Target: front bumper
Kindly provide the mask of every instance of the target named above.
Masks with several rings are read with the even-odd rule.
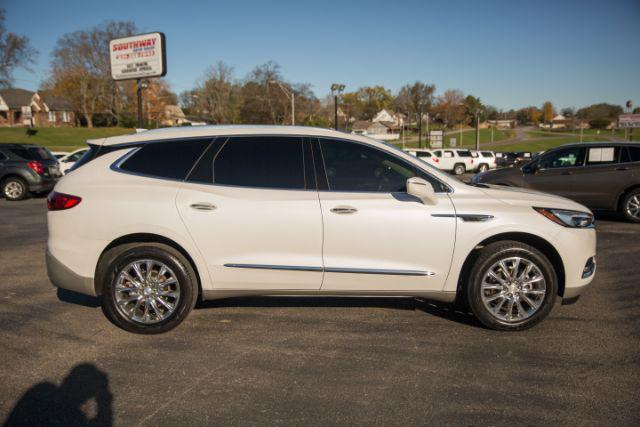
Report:
[[[84,277],[77,274],[63,264],[47,250],[45,255],[46,259],[47,273],[50,280],[54,286],[92,296],[96,296],[94,281],[93,277]]]

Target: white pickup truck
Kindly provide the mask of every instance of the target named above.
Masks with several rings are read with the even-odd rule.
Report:
[[[456,175],[461,175],[468,171],[469,172],[475,171],[476,166],[474,158],[470,150],[462,149],[453,149],[450,148],[446,149],[442,149],[432,150],[432,152],[439,160],[439,169],[452,172]]]

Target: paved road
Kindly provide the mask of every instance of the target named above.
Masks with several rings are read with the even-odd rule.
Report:
[[[192,424],[444,424],[638,424],[640,417],[640,293],[638,263],[640,227],[607,219],[599,221],[599,270],[593,287],[576,305],[556,307],[549,318],[535,329],[519,333],[501,333],[483,329],[472,317],[415,299],[248,298],[213,302],[195,310],[183,325],[167,335],[139,336],[120,331],[106,320],[94,299],[56,293],[46,278],[43,256],[46,235],[44,199],[17,203],[0,200],[0,422],[12,413],[71,425],[82,422],[84,416],[97,416],[101,423],[156,425]]]

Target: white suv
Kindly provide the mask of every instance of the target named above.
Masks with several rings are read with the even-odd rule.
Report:
[[[493,151],[484,151],[474,151],[473,153],[476,167],[475,170],[480,173],[485,172],[489,170],[496,169],[497,165],[496,156]]]
[[[129,331],[148,334],[166,331],[182,322],[198,300],[248,295],[337,295],[418,297],[465,304],[486,327],[515,331],[532,326],[548,315],[558,295],[566,302],[573,302],[594,278],[596,238],[592,215],[586,207],[558,196],[513,189],[466,185],[408,154],[366,137],[315,128],[254,126],[223,126],[165,129],[89,141],[90,150],[57,185],[49,197],[47,263],[49,277],[56,286],[89,295],[101,295],[105,312],[114,323]]]
[[[413,148],[411,149],[406,149],[405,152],[420,159],[425,162],[432,166],[439,168],[440,159],[436,156],[428,149]]]
[[[474,171],[476,167],[473,155],[470,150],[460,149],[439,149],[431,151],[439,160],[439,168],[442,170],[452,172],[456,175],[461,175],[468,171],[470,172]]]

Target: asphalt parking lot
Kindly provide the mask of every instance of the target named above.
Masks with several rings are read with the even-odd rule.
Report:
[[[530,331],[505,334],[484,329],[472,317],[417,299],[248,298],[217,301],[200,306],[178,329],[160,336],[139,336],[119,330],[105,319],[95,299],[55,291],[47,279],[44,261],[46,236],[45,199],[39,198],[16,203],[0,200],[0,379],[0,421],[25,419],[75,425],[95,416],[100,424],[140,425],[211,424],[518,424],[637,424],[640,417],[640,292],[638,266],[640,258],[640,227],[610,218],[598,219],[598,271],[591,289],[574,305],[556,307],[548,319]]]

